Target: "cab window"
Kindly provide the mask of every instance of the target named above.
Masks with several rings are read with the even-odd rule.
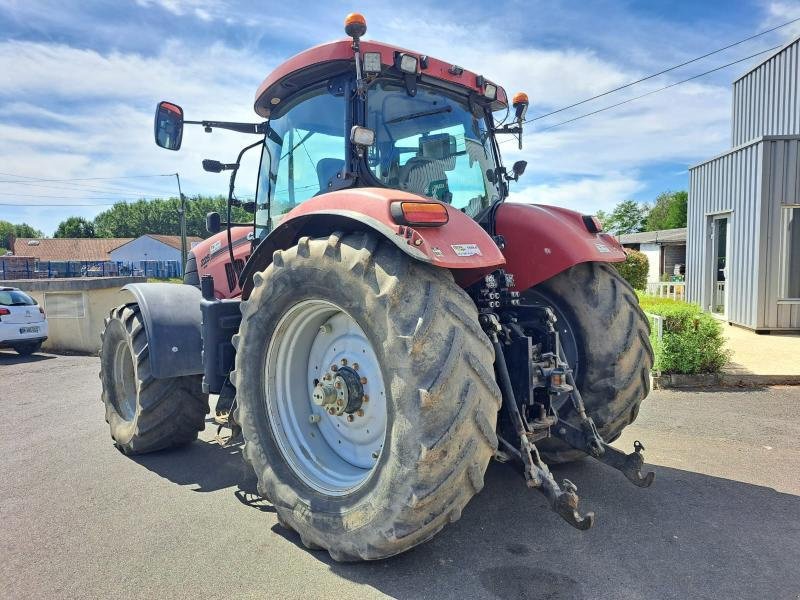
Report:
[[[280,139],[280,143],[268,136],[262,158],[258,187],[258,201],[261,208],[257,214],[257,224],[273,227],[279,223],[283,216],[304,201],[329,189],[329,185],[344,168],[345,158],[344,118],[345,112],[344,97],[330,94],[326,85],[312,90],[293,100],[291,104],[270,121],[270,126]],[[269,202],[269,216],[265,206]]]

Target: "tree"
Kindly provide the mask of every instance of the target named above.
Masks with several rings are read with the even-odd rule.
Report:
[[[678,228],[687,226],[687,216],[688,194],[686,191],[668,192],[661,193],[657,198],[647,218],[646,227],[646,231],[652,231]]]
[[[94,225],[92,222],[80,217],[70,217],[60,223],[54,235],[55,238],[96,238]]]
[[[649,211],[649,206],[645,204],[641,204],[633,200],[628,200],[618,203],[603,223],[605,229],[617,235],[644,231],[645,224]]]
[[[44,236],[42,232],[25,223],[15,224],[0,219],[0,246],[7,248],[11,248],[11,237],[20,238],[40,238]]]
[[[618,271],[623,278],[636,290],[644,290],[646,287],[649,268],[649,263],[645,254],[636,250],[630,249],[626,249],[626,258],[625,262],[611,263]]]
[[[138,237],[147,233],[173,235],[180,235],[180,201],[176,198],[169,199],[141,200],[131,203],[117,203],[111,208],[99,214],[94,221],[95,231],[99,237]],[[226,200],[223,196],[213,197],[196,196],[188,199],[186,213],[187,235],[192,236],[207,237],[208,233],[205,228],[205,217],[208,212],[218,211],[225,220]],[[231,215],[234,222],[252,222],[253,215],[235,207]]]

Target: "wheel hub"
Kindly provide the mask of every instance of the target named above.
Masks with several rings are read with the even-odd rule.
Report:
[[[364,483],[379,462],[387,432],[387,393],[376,349],[355,320],[338,306],[324,300],[305,300],[291,307],[279,322],[268,349],[265,373],[265,397],[270,423],[281,451],[292,469],[309,485],[328,494],[338,495],[350,492]]]
[[[358,363],[354,363],[353,367],[345,366],[338,368],[334,364],[321,380],[317,380],[312,397],[315,404],[321,407],[331,415],[353,414],[359,412],[363,404],[364,396],[364,389],[361,378],[357,371]],[[363,384],[367,382],[366,378],[363,378]]]

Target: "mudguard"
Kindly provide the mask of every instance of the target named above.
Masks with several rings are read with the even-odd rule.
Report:
[[[588,230],[580,213],[559,207],[505,202],[499,207],[496,214],[496,232],[505,239],[504,253],[507,263],[506,270],[514,274],[516,290],[523,291],[577,264],[585,262],[620,262],[625,260],[625,252],[614,237],[605,233],[593,233]]]
[[[372,230],[382,235],[410,257],[451,271],[457,284],[464,288],[505,263],[503,255],[491,238],[474,220],[451,206],[445,204],[449,218],[448,224],[437,227],[414,227],[398,225],[392,217],[390,207],[396,201],[431,201],[412,194],[396,190],[379,188],[357,188],[326,193],[305,201],[287,214],[277,227],[263,240],[253,253],[242,275],[242,297],[247,298],[252,288],[252,273],[265,269],[271,263],[273,254],[277,250],[289,248],[302,236],[320,237],[338,230],[346,232]]]
[[[190,285],[159,283],[126,284],[122,289],[130,292],[136,297],[147,335],[151,372],[154,378],[169,378],[203,373],[201,325],[201,294],[198,288]]]

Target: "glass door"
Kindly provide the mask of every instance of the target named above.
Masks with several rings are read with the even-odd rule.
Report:
[[[727,315],[728,272],[728,237],[729,215],[712,217],[711,230],[712,260],[711,265],[711,302],[710,309],[712,313],[722,316]]]

